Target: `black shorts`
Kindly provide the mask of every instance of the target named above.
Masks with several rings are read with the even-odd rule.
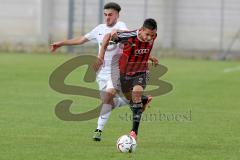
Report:
[[[132,76],[120,74],[120,77],[121,89],[123,93],[128,93],[132,91],[134,86],[138,85],[142,86],[145,89],[146,88],[147,76],[146,72],[141,72],[137,73]]]

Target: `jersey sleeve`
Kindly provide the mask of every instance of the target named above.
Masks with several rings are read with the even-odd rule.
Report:
[[[119,28],[117,29],[121,30],[125,30],[124,31],[128,30],[128,29],[125,23],[123,22],[119,22]]]
[[[123,37],[121,36],[122,34],[122,32],[117,32],[117,38],[116,39],[112,39],[113,42],[118,43],[124,41]]]
[[[99,26],[98,26],[93,29],[93,30],[86,34],[85,35],[86,38],[91,41],[91,40],[95,40],[97,37],[98,32],[99,28]]]
[[[117,38],[113,41],[116,43],[128,41],[128,38],[134,35],[130,32],[132,31],[122,31],[124,32],[121,31],[119,32],[117,32]]]

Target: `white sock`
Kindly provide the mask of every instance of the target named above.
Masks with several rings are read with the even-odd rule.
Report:
[[[113,99],[114,103],[114,108],[120,107],[125,105],[129,104],[129,100],[128,100],[124,97],[116,97]]]
[[[98,124],[97,129],[102,131],[110,116],[112,108],[112,105],[108,104],[103,104],[100,115],[98,119]]]

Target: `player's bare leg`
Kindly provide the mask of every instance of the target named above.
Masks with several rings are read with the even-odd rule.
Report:
[[[109,89],[105,92],[102,92],[101,96],[103,100],[103,104],[101,110],[100,115],[98,119],[98,124],[97,128],[94,133],[93,140],[97,141],[101,141],[101,137],[102,131],[109,118],[114,105],[113,100],[114,96],[115,98],[116,93],[117,93],[115,89]]]

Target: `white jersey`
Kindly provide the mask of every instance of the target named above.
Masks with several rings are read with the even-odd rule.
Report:
[[[104,59],[104,63],[98,74],[99,75],[104,75],[109,74],[111,75],[112,70],[115,70],[119,68],[118,65],[118,58],[112,58],[115,57],[120,57],[118,56],[122,53],[122,49],[118,46],[120,45],[109,45],[105,53]],[[91,31],[84,36],[89,40],[93,41],[97,41],[97,42],[99,46],[99,53],[100,51],[101,45],[105,34],[110,33],[114,29],[123,30],[127,30],[127,28],[124,22],[120,22],[119,20],[114,26],[110,27],[109,27],[105,24],[101,24],[96,27]]]

